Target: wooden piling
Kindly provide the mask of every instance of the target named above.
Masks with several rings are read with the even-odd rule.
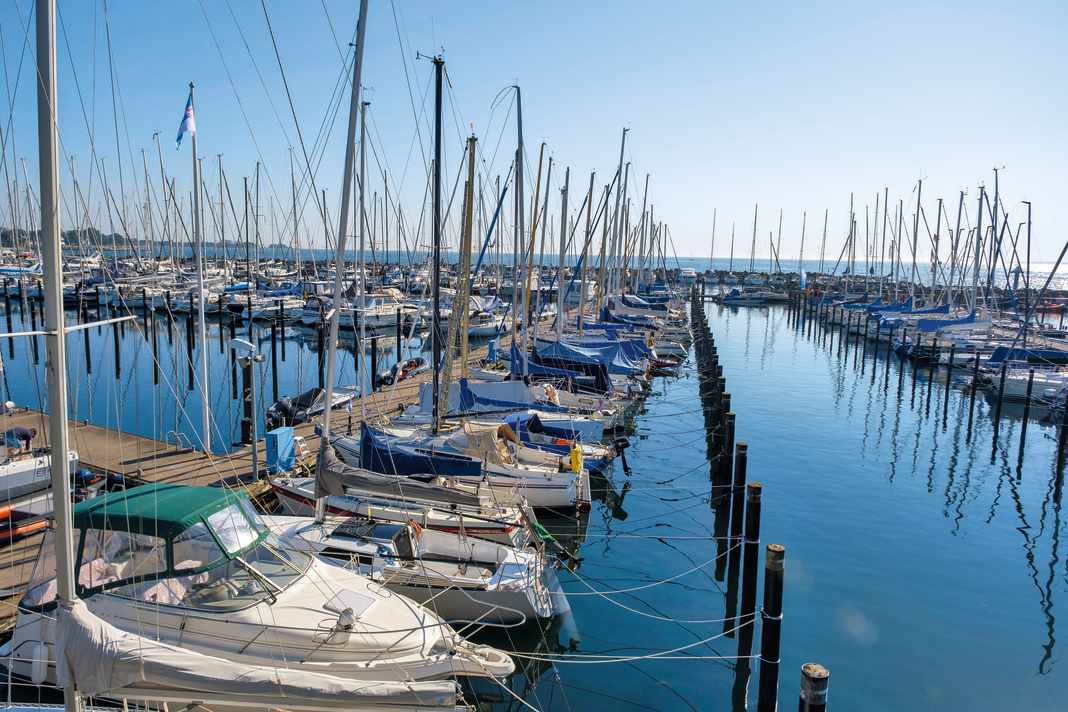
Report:
[[[777,705],[780,658],[784,562],[785,550],[783,546],[778,544],[769,544],[766,548],[763,602],[761,617],[762,622],[758,698],[757,712],[775,712]]]
[[[166,308],[166,316],[168,340],[168,344],[173,344],[173,322],[172,295],[169,289],[165,292]],[[220,353],[222,348],[222,344],[220,339]]]
[[[740,624],[755,629],[755,614],[761,511],[762,484],[754,482],[746,485],[746,501],[744,531],[742,579],[740,617]]]
[[[150,328],[152,349],[153,375],[153,384],[158,386],[160,381],[160,374],[158,348],[158,342],[157,327],[155,319],[152,319]]]
[[[995,409],[993,428],[993,448],[996,449],[999,435],[1004,393],[1005,382],[1007,369],[1007,361],[1003,361],[1000,371],[999,385]]]
[[[970,442],[971,435],[972,431],[975,399],[978,386],[979,362],[979,356],[978,349],[975,351],[972,378],[969,399],[969,409],[967,429],[966,442]]]
[[[35,334],[31,339],[33,363],[35,365],[39,365],[39,349],[38,338]],[[37,316],[36,311],[31,303],[29,311],[30,312],[31,328],[32,331],[37,331]]]
[[[1019,450],[1019,458],[1022,458],[1024,453],[1032,395],[1035,370],[1031,367],[1029,374],[1026,390],[1024,408],[1021,428]]]
[[[799,703],[798,712],[826,712],[829,684],[829,671],[823,666],[817,663],[805,663],[801,668]]]
[[[949,360],[946,374],[944,390],[943,417],[943,422],[942,426],[944,430],[948,420],[948,411],[951,388],[952,374],[954,366],[955,356],[955,342],[950,345]]]
[[[277,324],[272,320],[270,328],[271,369],[272,379],[272,391],[273,401],[278,401],[279,397],[278,353]]]
[[[726,572],[729,547],[727,540],[729,528],[731,485],[733,465],[733,452],[735,445],[735,414],[726,409],[723,419],[721,449],[717,455],[716,470],[713,480],[713,507],[715,511],[714,526],[714,533],[717,543],[717,559],[715,565],[714,576],[717,581],[723,581]],[[729,394],[723,394],[724,404],[729,403]]]
[[[121,351],[119,329],[119,322],[112,322],[113,351],[114,359],[114,364],[115,380],[117,381],[121,379]]]
[[[277,305],[277,314],[276,319],[277,327],[280,333],[281,339],[281,360],[284,364],[286,360],[286,340],[284,331],[285,325],[285,318],[284,309],[282,301],[279,301]]]
[[[396,311],[396,363],[400,363],[403,359],[402,352],[402,320],[401,311],[398,307]]]
[[[379,357],[378,350],[378,337],[372,335],[370,349],[371,350],[370,361],[371,366],[369,375],[370,389],[374,393],[376,384],[378,369],[378,361]]]
[[[740,564],[740,560],[743,531],[744,509],[744,498],[747,474],[747,464],[748,446],[746,442],[740,441],[735,444],[734,451],[733,476],[731,484],[731,514],[730,531],[732,552],[731,561],[731,568],[736,571]],[[730,426],[730,438],[734,437],[734,414],[729,412]],[[738,552],[737,556],[732,555],[734,551]]]

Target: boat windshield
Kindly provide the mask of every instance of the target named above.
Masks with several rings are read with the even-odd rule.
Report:
[[[144,602],[212,610],[238,610],[274,597],[302,576],[310,564],[311,558],[303,552],[282,548],[273,534],[269,534],[256,545],[237,556],[223,560],[209,568],[165,578],[132,583],[112,589],[108,592]]]
[[[144,602],[216,610],[237,610],[271,598],[300,578],[310,566],[311,558],[308,554],[283,547],[275,536],[266,529],[249,501],[242,498],[234,504],[217,511],[194,523],[171,539],[169,548],[167,538],[118,530],[85,529],[82,533],[80,564],[76,581],[80,595],[86,596],[100,590]],[[42,542],[42,547],[22,605],[36,609],[54,603],[56,596],[56,574],[53,531],[48,531]]]

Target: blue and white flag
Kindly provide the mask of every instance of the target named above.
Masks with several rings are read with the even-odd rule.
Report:
[[[191,90],[187,101],[176,139],[176,150],[179,149],[183,136],[187,133],[192,134],[196,134],[196,127],[193,106],[193,98]]]
[[[807,273],[803,270],[800,275],[800,288],[805,290],[807,279]]]

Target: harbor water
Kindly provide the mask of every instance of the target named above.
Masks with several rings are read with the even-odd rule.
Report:
[[[786,307],[735,309],[706,306],[737,419],[737,439],[749,445],[748,480],[763,483],[762,545],[781,542],[786,548],[780,708],[794,705],[800,664],[816,660],[831,669],[831,705],[838,710],[1063,710],[1068,676],[1056,638],[1068,584],[1068,558],[1061,552],[1062,478],[1055,468],[1056,429],[1035,409],[1020,457],[1021,409],[1005,406],[997,446],[993,446],[993,406],[979,391],[969,420],[970,372],[961,368],[948,379],[945,369],[919,368],[815,324],[795,324]],[[698,382],[692,355],[676,377],[656,379],[630,434],[629,475],[618,457],[595,485],[593,509],[583,521],[548,515],[543,523],[580,562],[558,573],[573,612],[551,626],[480,633],[481,638],[515,654],[518,671],[507,683],[514,696],[483,680],[472,685],[482,710],[519,709],[518,696],[539,710],[755,710],[758,660],[737,660],[737,620],[728,615],[728,583],[717,569],[718,542]],[[92,374],[86,373],[83,335],[68,336],[72,410],[76,417],[164,440],[174,430],[195,437],[199,411],[197,389],[189,390],[183,316],[169,339],[165,318],[155,316],[160,385],[153,383],[151,334],[140,317],[121,335],[122,371],[116,380],[111,327],[88,330]],[[6,395],[20,405],[40,407],[44,389],[43,344],[35,367],[31,338],[18,338],[3,348]],[[220,353],[217,321],[208,320],[213,409],[224,444],[237,439],[241,403],[233,399],[227,330]],[[315,332],[286,329],[286,361],[278,361],[279,391],[290,396],[318,384]],[[261,406],[272,401],[270,362],[257,375]],[[340,357],[338,383],[356,382],[353,354]],[[252,340],[269,354],[270,330],[256,325]],[[383,336],[382,350],[396,350]],[[750,667],[751,679],[735,679]]]

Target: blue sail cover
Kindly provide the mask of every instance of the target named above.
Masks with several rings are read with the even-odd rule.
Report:
[[[602,348],[586,347],[581,347],[558,342],[554,342],[538,348],[536,352],[541,359],[549,361],[571,362],[588,365],[602,364],[607,367],[609,374],[620,375],[640,375],[644,373],[644,369],[632,362],[619,344]]]
[[[584,339],[580,342],[570,338],[565,337],[565,343],[583,348],[592,348],[599,349],[619,346],[631,362],[637,362],[652,357],[652,350],[642,339],[598,339],[594,338]]]
[[[408,476],[416,475],[443,476],[479,476],[481,472],[481,462],[460,453],[439,450],[435,451],[433,447],[423,446],[373,428],[366,423],[361,423],[360,467],[378,473]]]
[[[881,298],[866,306],[867,311],[871,312],[888,313],[897,313],[910,311],[914,300],[910,297],[904,301],[897,304],[889,305],[883,305]]]
[[[947,320],[941,319],[920,319],[917,323],[917,330],[924,333],[931,333],[950,326],[964,325],[976,322],[976,313],[973,311],[970,315],[957,319],[951,319]]]
[[[573,379],[583,377],[583,373],[563,368],[558,368],[541,364],[534,361],[522,354],[513,341],[510,348],[510,366],[512,375],[520,377],[524,375],[547,378],[568,378]],[[524,363],[526,368],[524,373]]]
[[[462,378],[458,380],[459,394],[459,408],[452,408],[450,403],[449,414],[504,412],[524,410],[534,408],[544,412],[568,412],[567,408],[548,402],[536,401],[522,383],[514,382],[521,392],[513,391],[513,398],[490,397],[486,390],[491,389],[500,393],[504,391],[502,384],[493,382],[472,384],[468,379]]]
[[[1055,349],[1011,348],[1006,346],[998,346],[993,352],[986,364],[987,368],[999,368],[1006,361],[1016,361],[1033,363],[1062,364],[1068,363],[1068,351]]]
[[[927,314],[949,314],[949,303],[912,311],[908,313],[914,315]]]

